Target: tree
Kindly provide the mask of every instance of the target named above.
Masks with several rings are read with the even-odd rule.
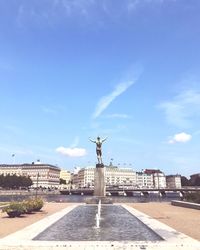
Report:
[[[200,176],[197,176],[194,183],[194,186],[200,186]]]
[[[181,185],[184,186],[190,186],[190,180],[188,180],[185,176],[181,176]]]
[[[30,177],[22,176],[17,176],[16,174],[12,175],[9,174],[5,176],[4,175],[0,175],[0,185],[2,188],[6,188],[17,189],[21,187],[28,187],[32,185],[32,181]]]

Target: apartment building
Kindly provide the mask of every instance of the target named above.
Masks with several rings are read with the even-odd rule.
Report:
[[[48,164],[44,164],[39,161],[35,162],[32,162],[32,164],[24,163],[26,164],[1,164],[0,167],[0,174],[7,175],[7,174],[14,175],[14,174],[19,175],[29,176],[31,179],[33,183],[32,187],[37,187],[35,186],[46,188],[54,188],[59,186],[60,173],[60,169],[56,166]]]
[[[105,174],[105,178],[106,186],[115,186],[113,185],[122,186],[135,186],[136,184],[136,173],[133,169],[129,168],[120,168],[113,166],[105,166],[104,168]],[[77,174],[74,174],[73,179],[72,181],[75,187],[75,188],[79,188],[88,187],[86,188],[94,187],[94,175],[95,167],[93,166],[88,166],[90,167],[83,168],[79,170]]]
[[[166,175],[166,180],[167,188],[181,188],[181,175],[168,175],[167,177]]]

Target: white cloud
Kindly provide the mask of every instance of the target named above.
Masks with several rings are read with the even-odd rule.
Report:
[[[170,144],[181,143],[185,143],[191,140],[192,138],[192,136],[191,135],[184,132],[176,134],[167,142]]]
[[[66,148],[62,146],[60,148],[59,146],[56,150],[56,152],[57,152],[63,155],[70,157],[81,157],[86,155],[87,154],[86,149],[82,148]]]
[[[169,123],[174,125],[180,127],[186,128],[191,126],[193,118],[199,118],[200,116],[200,92],[195,90],[186,90],[188,91],[183,91],[179,94],[174,97],[171,101],[164,102],[159,105],[160,108],[164,110],[166,117],[166,119]]]

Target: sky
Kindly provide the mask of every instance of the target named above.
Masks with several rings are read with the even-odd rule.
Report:
[[[56,165],[63,169],[72,170],[78,166],[83,167],[97,163],[95,145],[88,140],[108,136],[102,147],[104,165],[111,163],[121,167],[130,167],[137,171],[150,168],[162,170],[166,174],[179,174],[189,176],[200,171],[200,48],[200,0],[46,0],[0,0],[0,163],[30,163],[39,160],[44,163]]]

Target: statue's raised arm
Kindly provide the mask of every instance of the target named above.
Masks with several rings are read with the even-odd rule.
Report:
[[[91,140],[93,139],[89,138],[90,141],[94,143],[96,143],[96,140]]]
[[[106,141],[108,137],[104,137],[106,138],[102,139],[102,142]]]

